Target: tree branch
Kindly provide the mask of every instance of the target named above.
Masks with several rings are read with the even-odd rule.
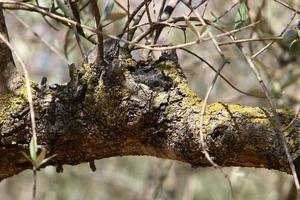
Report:
[[[211,165],[203,155],[200,140],[194,136],[199,136],[201,100],[192,92],[180,67],[173,56],[165,53],[160,59],[151,64],[147,64],[133,60],[127,54],[121,55],[117,58],[106,57],[108,65],[102,66],[95,64],[95,52],[88,57],[89,62],[84,64],[82,70],[71,66],[70,71],[71,81],[66,85],[50,85],[40,88],[33,84],[37,126],[37,134],[39,145],[47,149],[49,155],[58,155],[45,165],[55,165],[60,169],[62,165],[67,164],[73,165],[98,159],[114,156],[137,155],[148,155],[190,163],[194,167]],[[203,132],[210,156],[221,166],[261,167],[280,170],[290,173],[289,165],[277,134],[273,130],[274,119],[271,111],[263,108],[215,103],[208,106],[204,121]],[[23,170],[31,168],[30,163],[22,156],[21,151],[27,151],[31,136],[30,131],[30,117],[27,101],[25,97],[24,86],[20,86],[14,95],[1,96],[0,115],[0,180],[13,175]],[[300,125],[297,118],[285,133],[293,159],[297,159],[299,154],[299,139],[296,132]],[[280,118],[283,124],[288,125],[294,117],[286,112],[280,111]]]
[[[192,92],[178,63],[176,55],[164,53],[159,60],[150,63],[138,62],[132,59],[126,49],[114,50],[122,54],[117,57],[109,57],[116,54],[104,54],[107,62],[100,66],[95,61],[97,53],[91,52],[88,57],[88,61],[80,68],[70,65],[70,82],[66,85],[44,85],[40,87],[32,83],[36,116],[38,144],[46,149],[48,155],[58,155],[44,165],[55,165],[60,172],[62,165],[67,164],[75,165],[80,163],[113,156],[138,155],[148,155],[190,163],[194,167],[211,165],[204,156],[200,140],[197,137],[200,130],[201,99]],[[204,117],[203,134],[210,155],[219,166],[227,166],[262,167],[279,170],[290,173],[290,169],[280,140],[274,130],[274,117],[269,109],[216,103],[208,106]],[[31,137],[30,115],[24,79],[16,74],[10,50],[2,42],[0,44],[0,175],[0,181],[31,167],[31,163],[23,156],[21,152],[28,152],[28,147]],[[293,159],[298,163],[300,152],[300,142],[297,131],[300,125],[300,121],[285,111],[280,111],[280,120],[285,127],[282,127]],[[2,11],[0,9],[1,33],[7,36]]]

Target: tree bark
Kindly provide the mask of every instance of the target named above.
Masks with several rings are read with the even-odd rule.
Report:
[[[190,163],[194,167],[211,166],[202,153],[203,149],[200,139],[200,117],[202,101],[190,88],[174,54],[164,53],[159,60],[146,62],[133,60],[125,50],[118,47],[114,49],[107,49],[105,61],[101,66],[95,64],[95,52],[89,53],[88,62],[78,68],[73,65],[69,66],[71,81],[65,85],[42,85],[32,84],[37,127],[37,140],[40,148],[46,148],[48,156],[57,155],[44,165],[55,165],[60,170],[62,165],[66,164],[75,165],[81,163],[114,156],[139,155],[148,155]],[[208,147],[209,153],[213,160],[221,166],[261,167],[278,170],[290,173],[290,169],[278,134],[274,132],[274,118],[271,111],[267,108],[249,107],[219,103],[215,103],[207,106],[203,127],[204,140]],[[19,75],[18,80],[14,82],[14,93],[6,92],[0,95],[0,180],[31,168],[30,162],[20,152],[28,152],[28,146],[31,136],[30,114],[23,77]],[[297,160],[299,153],[299,139],[296,132],[300,125],[297,118],[284,133],[288,143],[293,159]],[[287,111],[280,111],[279,113],[283,128],[289,124],[293,118]],[[13,63],[11,53],[3,46],[1,54],[5,51],[10,59],[8,62]]]

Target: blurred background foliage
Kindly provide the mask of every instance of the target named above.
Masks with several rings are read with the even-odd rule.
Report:
[[[193,169],[189,165],[173,161],[147,157],[129,157],[106,158],[96,162],[97,171],[92,173],[87,163],[76,166],[64,166],[64,173],[57,174],[54,167],[48,167],[38,172],[38,195],[39,199],[51,200],[56,199],[62,200],[67,199],[77,200],[108,199],[150,199],[221,200],[226,199],[247,200],[253,199],[262,200],[292,200],[294,192],[292,176],[280,172],[264,169],[254,169],[234,167],[230,168],[223,168],[224,172],[213,168],[203,168]],[[36,37],[32,34],[32,30],[66,55],[69,61],[81,65],[82,58],[77,47],[74,34],[66,27],[48,18],[47,19],[57,30],[52,29],[39,14],[22,11],[5,12],[10,40],[29,68],[31,79],[39,83],[45,75],[48,79],[48,84],[65,83],[69,80],[67,67],[65,63]],[[300,97],[299,76],[300,78],[299,58],[298,54],[291,54],[282,42],[277,42],[254,59],[268,87],[276,98],[277,106],[296,110]],[[273,1],[260,0],[258,1],[248,1],[248,22],[261,21],[254,29],[246,29],[236,34],[236,38],[256,38],[279,35],[289,22],[294,12]],[[263,94],[259,84],[235,45],[222,46],[223,52],[230,62],[221,73],[235,86],[245,91],[255,94]],[[202,62],[181,50],[177,50],[179,61],[189,81],[191,88],[199,95],[203,97],[211,83],[215,73]],[[30,199],[32,190],[32,172],[28,170],[16,176],[5,180],[0,183],[0,199],[10,200],[25,199]],[[210,97],[209,102],[219,101],[223,102],[254,106],[268,106],[267,100],[244,95],[234,90],[221,79],[217,83]],[[237,1],[230,0],[226,1],[210,0],[206,10],[205,18],[213,20],[215,16],[219,16],[228,11],[217,23],[229,30],[233,29],[235,17],[239,6],[230,9]],[[206,42],[187,47],[212,64],[216,68],[220,65],[221,59],[212,42]],[[166,28],[158,43],[171,44],[185,43],[183,32],[172,28]],[[266,45],[269,41],[260,41],[242,44],[247,53],[252,55]],[[105,27],[106,31],[115,35],[122,31],[126,17]],[[94,26],[93,18],[89,13],[89,9],[85,9],[81,14],[83,24]],[[182,4],[178,4],[172,16],[186,16],[189,10]],[[188,28],[186,32],[187,42],[195,40],[197,36]],[[133,51],[133,56],[138,59],[143,59],[143,50]],[[84,48],[87,52],[93,45],[82,38]],[[31,26],[29,30],[20,24],[15,15]],[[131,9],[137,6],[143,0],[130,0]],[[155,0],[157,6],[149,6],[151,11],[159,9],[160,1]],[[284,1],[293,8],[297,7],[295,1]],[[215,34],[221,33],[210,26],[208,30]],[[295,27],[298,21],[297,17],[292,22],[290,27]],[[40,5],[48,5],[49,1],[39,0]],[[218,42],[230,41],[227,37],[221,37]],[[98,6],[103,7],[107,1],[101,0]],[[122,11],[119,7],[115,6],[113,11],[118,12]],[[197,11],[202,12],[205,7],[201,6]],[[155,52],[154,56],[158,57],[161,52]],[[119,1],[126,6],[127,1]],[[142,21],[147,22],[145,15]],[[139,34],[144,30],[137,30]]]

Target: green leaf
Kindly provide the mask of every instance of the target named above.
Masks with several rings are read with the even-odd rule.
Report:
[[[237,13],[235,17],[234,29],[238,29],[242,27],[247,19],[248,17],[247,12],[248,14],[248,9],[246,4],[246,0],[242,0],[240,3],[240,5]]]
[[[29,151],[30,155],[32,161],[35,162],[37,158],[37,142],[36,137],[33,136],[31,139],[29,147]]]
[[[112,12],[114,5],[114,1],[110,0],[106,3],[106,4],[103,12],[101,18],[101,22],[105,21]]]
[[[56,156],[58,154],[55,154],[51,156],[42,160],[43,161],[39,164],[41,165],[45,163]]]
[[[188,17],[184,17],[185,20],[187,25],[191,30],[194,34],[198,36],[199,39],[200,37],[200,35],[193,23],[190,22]]]
[[[38,156],[37,157],[37,158],[34,164],[36,165],[34,166],[38,169],[40,166],[43,160],[45,159],[46,155],[46,150],[44,149],[42,149]]]
[[[298,34],[296,30],[294,29],[289,29],[288,31],[284,33],[282,40],[283,43],[289,45],[291,45],[289,44],[298,38]]]
[[[300,44],[299,40],[295,39],[297,40],[295,40],[290,44],[289,48],[289,52],[293,54],[300,52]]]
[[[200,31],[200,35],[202,36],[206,34],[208,29],[208,27],[209,26],[206,25],[202,26],[202,27]]]
[[[273,85],[272,89],[274,93],[276,96],[280,96],[281,92],[282,92],[282,88],[281,84],[277,81],[276,80],[273,84]]]
[[[111,13],[108,17],[107,15],[106,21],[107,20],[115,21],[123,18],[128,15],[124,12],[115,12]]]

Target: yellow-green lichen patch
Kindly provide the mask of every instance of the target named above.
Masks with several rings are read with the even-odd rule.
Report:
[[[14,85],[15,85],[15,89],[12,93],[2,94],[0,97],[0,124],[2,124],[6,122],[11,114],[13,113],[17,113],[22,107],[25,103],[28,103],[28,93],[26,85],[26,81],[24,76],[20,76],[18,80]],[[37,98],[37,92],[36,87],[37,89],[37,84],[34,82],[30,80],[30,84],[32,96],[33,100]]]
[[[161,92],[153,99],[152,106],[153,104],[153,108],[157,109],[158,108],[162,105],[165,104],[167,104],[168,100],[168,96],[169,96],[167,92]]]
[[[83,64],[83,67],[85,72],[83,76],[83,79],[87,81],[88,89],[89,90],[93,90],[96,85],[97,85],[97,73],[95,64],[85,64],[87,63]],[[92,67],[93,65],[94,67]]]
[[[292,134],[296,132],[298,132],[298,131],[295,127],[291,126],[292,127],[287,128],[283,131],[283,135],[286,137],[287,137]]]
[[[134,59],[130,58],[126,59],[124,59],[122,60],[123,64],[126,68],[134,67],[134,68],[138,66],[136,61]]]
[[[101,120],[105,120],[105,124],[107,124],[111,125],[117,122],[119,122],[123,115],[124,114],[120,113],[120,108],[121,104],[125,107],[127,106],[123,104],[128,101],[123,101],[121,100],[125,98],[130,95],[129,94],[127,90],[122,88],[122,87],[115,86],[110,88],[106,88],[104,84],[103,80],[100,80],[98,85],[97,85],[89,96],[86,100],[86,108],[90,114],[96,117],[96,118],[100,116]]]
[[[192,90],[189,86],[185,77],[184,76],[184,75],[180,68],[178,68],[177,64],[172,61],[167,60],[167,61],[162,62],[159,64],[159,68],[163,71],[164,75],[170,77],[175,85],[185,97],[183,100],[183,105],[181,106],[186,106],[186,107],[198,105],[201,101],[201,100]]]
[[[2,124],[9,120],[10,119],[8,119],[11,114],[11,113],[15,113],[19,111],[20,108],[21,110],[22,104],[23,104],[27,102],[27,99],[23,96],[16,96],[13,94],[5,94],[0,97],[0,124]]]
[[[17,95],[22,96],[28,98],[27,92],[28,93],[26,85],[26,80],[24,76],[23,76],[20,78],[20,82],[17,84],[21,86],[15,91],[14,90],[14,95]],[[35,81],[29,80],[30,84],[31,94],[32,92],[32,97],[35,98],[37,93],[35,89],[33,88],[37,88],[37,83],[33,82]]]
[[[207,114],[210,115],[218,113],[222,113],[225,117],[237,117],[248,121],[254,123],[267,124],[265,125],[270,124],[270,119],[271,121],[272,116],[271,112],[262,109],[258,107],[251,107],[243,106],[236,104],[230,105],[219,103],[213,103],[215,104],[210,104],[207,109]]]
[[[177,65],[175,62],[167,60],[168,61],[166,61],[159,63],[158,67],[166,76],[170,77],[173,81],[173,82],[177,83],[186,82],[186,80],[182,71]]]
[[[181,83],[179,83],[177,87],[178,87],[183,94],[185,94],[185,99],[184,97],[182,104],[183,102],[183,106],[189,107],[190,106],[197,106],[199,105],[200,107],[201,100],[189,87],[187,83],[183,82]]]

